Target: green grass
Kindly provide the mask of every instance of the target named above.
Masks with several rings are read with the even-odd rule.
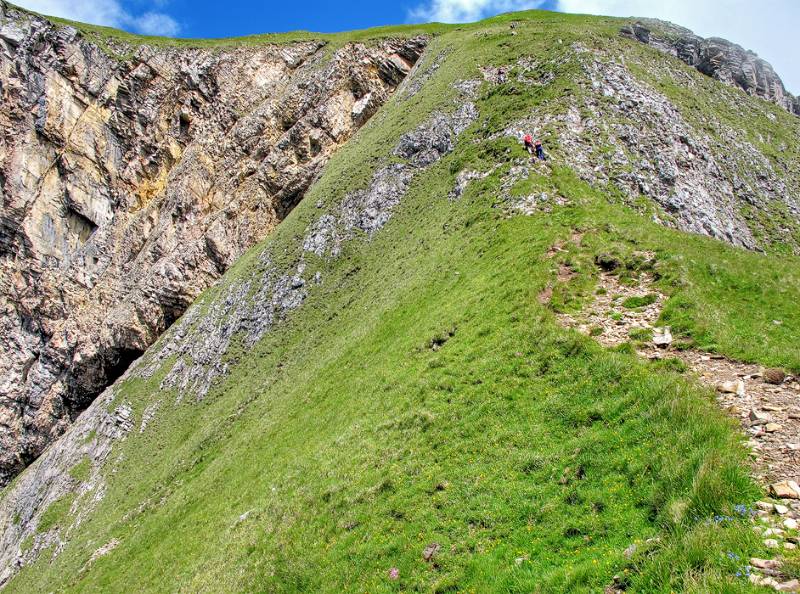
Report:
[[[104,499],[71,530],[64,551],[24,568],[6,591],[146,591],[349,592],[599,592],[619,573],[631,592],[751,592],[728,552],[741,559],[766,554],[749,525],[733,509],[761,496],[748,474],[737,426],[717,409],[713,394],[683,377],[680,365],[640,362],[630,346],[606,351],[590,338],[562,328],[537,296],[557,279],[549,248],[583,231],[581,245],[565,243],[573,278],[553,296],[559,308],[577,310],[596,293],[597,259],[613,253],[630,279],[643,269],[657,273],[657,288],[669,297],[663,317],[683,339],[744,359],[800,370],[792,329],[800,323],[798,260],[788,256],[756,254],[661,227],[558,166],[532,181],[536,188],[571,200],[546,215],[509,217],[496,205],[509,160],[524,154],[518,145],[492,135],[529,109],[559,110],[558,96],[581,90],[572,82],[573,66],[567,62],[550,88],[510,85],[484,90],[478,102],[482,117],[461,139],[456,150],[417,178],[389,225],[369,241],[355,239],[335,261],[306,256],[307,276],[321,271],[323,281],[283,325],[246,350],[240,344],[225,354],[231,372],[199,402],[158,387],[171,361],[153,379],[130,378],[118,388],[116,403],[129,402],[138,420],[148,403],[163,402],[146,429],[118,442],[103,472],[108,483]],[[259,277],[258,255],[267,249],[277,263],[294,263],[305,228],[322,213],[315,204],[336,205],[348,191],[362,187],[401,136],[435,109],[450,109],[453,82],[478,75],[477,65],[513,63],[519,55],[558,58],[579,35],[599,39],[616,34],[617,21],[527,12],[450,30],[433,40],[429,57],[448,47],[456,49],[411,103],[396,97],[336,155],[309,195],[264,243],[243,256],[220,285],[204,293],[197,307],[206,308],[230,283]],[[466,167],[487,171],[501,165],[455,201],[447,199],[457,173]],[[39,526],[64,526],[72,500],[53,503]],[[120,545],[85,568],[94,550],[114,537]],[[432,542],[441,547],[430,563],[421,554]],[[516,37],[508,33],[511,19],[520,19]],[[638,542],[637,552],[628,560],[622,551]],[[399,570],[399,580],[388,579],[391,567]]]
[[[653,334],[652,330],[644,328],[634,328],[629,331],[629,335],[632,340],[646,342],[652,339]]]
[[[88,458],[84,458],[83,460],[71,468],[69,472],[70,476],[77,481],[81,482],[85,482],[89,478],[91,470],[91,463]]]
[[[74,495],[70,494],[63,497],[51,503],[42,515],[36,530],[41,533],[46,532],[56,527],[62,528],[66,526],[70,518],[70,509],[75,499]]]
[[[800,554],[796,551],[786,553],[785,557],[783,570],[787,577],[791,579],[800,579]]]
[[[651,293],[644,296],[636,296],[630,297],[624,300],[621,305],[625,308],[630,309],[634,309],[644,307],[655,303],[658,299],[658,295]]]

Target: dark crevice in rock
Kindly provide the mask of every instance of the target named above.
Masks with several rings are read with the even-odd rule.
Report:
[[[117,351],[114,358],[111,361],[106,373],[105,384],[108,385],[112,384],[125,373],[131,364],[142,355],[145,353],[142,350],[133,348],[122,348]],[[90,401],[99,394],[99,392],[91,395]]]
[[[78,241],[82,244],[86,242],[97,229],[98,225],[93,221],[77,210],[67,205],[66,210],[66,216],[67,226],[71,233],[77,237]]]
[[[145,352],[140,349],[129,347],[120,347],[105,350],[94,358],[82,362],[71,370],[71,380],[64,398],[64,403],[67,407],[73,420],[84,409],[108,386],[112,384],[124,374],[133,362]]]

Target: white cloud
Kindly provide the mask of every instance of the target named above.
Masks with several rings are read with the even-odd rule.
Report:
[[[610,15],[615,16],[636,16],[661,18],[692,29],[699,35],[723,37],[757,53],[771,63],[790,91],[800,94],[800,63],[796,58],[796,34],[800,21],[800,3],[796,0],[673,0],[667,2],[655,2],[651,0],[559,0],[559,9],[566,12]]]
[[[180,30],[179,24],[169,15],[158,12],[148,12],[138,15],[132,14],[123,7],[118,0],[14,0],[17,5],[42,14],[60,17],[82,22],[119,28],[147,35],[175,36]]]
[[[177,35],[180,29],[178,23],[171,17],[163,13],[149,12],[133,19],[134,27],[138,32],[147,35],[151,35],[173,37]]]
[[[409,12],[409,19],[416,22],[429,22],[434,21],[452,23],[469,22],[474,21],[504,12],[533,9],[541,7],[545,0],[431,0],[416,7]]]

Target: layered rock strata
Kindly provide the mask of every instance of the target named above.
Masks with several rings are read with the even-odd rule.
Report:
[[[130,46],[108,39],[102,49],[73,27],[58,25],[0,2],[0,87],[4,104],[0,117],[0,483],[0,487],[34,459],[188,307],[199,294],[291,211],[334,151],[374,114],[409,72],[425,48],[425,39],[389,39],[331,47],[322,40],[209,49],[146,45]]]

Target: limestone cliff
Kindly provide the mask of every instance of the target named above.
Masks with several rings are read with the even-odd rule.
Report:
[[[654,47],[664,52],[677,57],[707,75],[727,84],[740,88],[746,92],[763,98],[779,105],[788,111],[800,115],[800,98],[795,97],[786,90],[782,81],[770,64],[751,51],[746,50],[737,44],[721,38],[702,38],[688,29],[666,22],[653,19],[645,19],[622,28],[622,34]]]
[[[113,42],[101,49],[80,32],[0,3],[0,87],[4,103],[0,118],[0,363],[0,487],[29,463],[180,316],[196,296],[289,213],[329,158],[385,101],[410,70],[426,45],[423,38],[393,39],[335,45],[315,40],[224,49],[136,45]]]

